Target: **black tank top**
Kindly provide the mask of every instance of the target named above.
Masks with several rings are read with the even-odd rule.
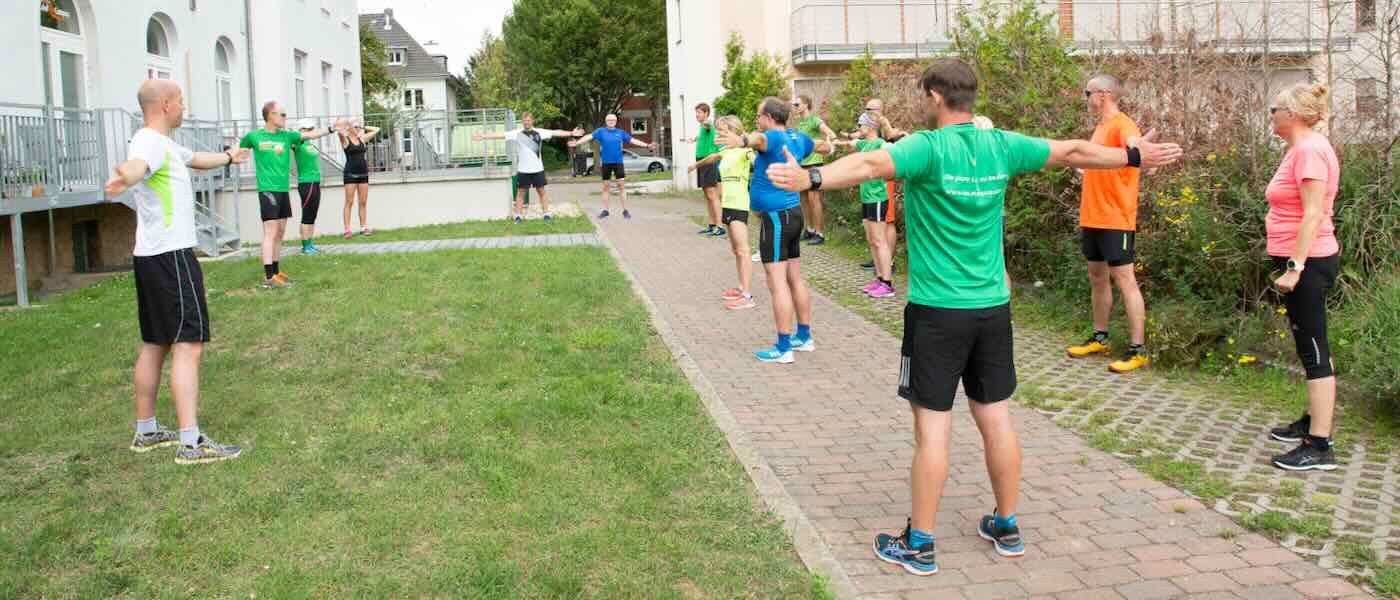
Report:
[[[344,149],[346,157],[344,172],[351,175],[367,175],[368,169],[366,160],[367,146],[363,143],[353,143],[347,139]]]

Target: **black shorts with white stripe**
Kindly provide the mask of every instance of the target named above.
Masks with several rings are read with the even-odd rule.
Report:
[[[1017,384],[1013,358],[1013,339],[1010,304],[978,309],[943,309],[908,303],[904,315],[904,332],[898,394],[918,406],[941,412],[950,410],[960,381],[968,398],[983,404],[999,402],[1011,396]]]
[[[133,256],[133,268],[138,307],[138,317],[142,340],[147,343],[161,345],[185,342],[209,342],[210,332],[206,296],[202,271],[192,249],[187,248],[150,256]]]

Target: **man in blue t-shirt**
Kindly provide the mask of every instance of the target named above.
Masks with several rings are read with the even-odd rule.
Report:
[[[793,351],[813,351],[815,347],[811,334],[811,296],[801,276],[799,238],[804,226],[799,193],[780,190],[769,181],[767,171],[769,164],[785,162],[785,151],[801,160],[813,153],[814,143],[811,138],[788,127],[787,123],[791,108],[787,102],[775,97],[767,97],[759,104],[756,119],[758,131],[742,136],[731,131],[721,135],[720,143],[731,148],[740,147],[753,148],[757,153],[750,188],[751,209],[761,218],[759,249],[771,295],[778,340],[772,348],[754,353],[763,362],[793,363]]]
[[[567,143],[572,147],[595,140],[599,143],[601,158],[600,172],[602,179],[602,196],[603,208],[597,217],[604,218],[609,217],[609,194],[610,180],[615,178],[620,203],[623,210],[623,216],[630,219],[631,215],[626,206],[625,175],[622,151],[624,144],[655,150],[656,144],[650,144],[632,138],[631,134],[616,127],[618,117],[614,114],[608,114],[605,118],[606,127],[600,128],[577,140]]]

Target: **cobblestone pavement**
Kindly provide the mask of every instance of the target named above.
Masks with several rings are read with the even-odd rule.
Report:
[[[1299,554],[1259,535],[1241,532],[1226,515],[1141,472],[1119,457],[1091,447],[1087,441],[1021,402],[1012,409],[1026,451],[1021,519],[1029,545],[1027,556],[1014,560],[1000,559],[976,533],[976,519],[993,507],[978,434],[960,399],[955,418],[952,469],[936,527],[941,573],[920,579],[875,559],[870,548],[874,533],[900,530],[908,512],[908,466],[913,447],[907,405],[895,395],[899,342],[887,330],[820,293],[814,296],[814,335],[819,351],[801,354],[792,366],[757,363],[749,353],[772,343],[773,330],[761,268],[754,273],[760,308],[734,313],[722,309],[718,293],[734,283],[726,242],[697,236],[690,216],[701,208],[686,199],[630,197],[635,219],[610,218],[599,222],[601,232],[652,305],[668,344],[704,397],[709,390],[723,406],[710,408],[773,511],[785,517],[799,553],[814,569],[828,576],[837,595],[881,599],[948,598],[1287,598],[1368,597],[1361,590]],[[1103,398],[1095,407],[1063,407],[1064,418],[1114,410],[1143,431],[1165,430],[1198,417],[1189,413],[1209,405],[1203,420],[1223,424],[1198,430],[1212,449],[1225,448],[1240,471],[1254,473],[1261,453],[1277,450],[1258,433],[1274,419],[1255,424],[1247,407],[1210,398],[1206,390],[1179,388],[1155,377],[1109,378],[1102,364],[1074,364],[1062,358],[1062,341],[1018,330],[1018,368],[1025,386]],[[826,253],[807,252],[802,265],[821,289],[864,282],[858,266]],[[1335,485],[1340,494],[1370,480],[1394,487],[1394,472],[1373,480],[1368,469],[1352,467],[1334,476],[1307,481],[1307,485]],[[578,194],[587,208],[598,202]],[[764,485],[771,472],[777,485]]]
[[[323,254],[363,254],[405,252],[418,252],[449,249],[531,247],[584,245],[600,245],[598,235],[591,233],[522,236],[492,237],[387,242],[377,243],[331,244],[319,247]],[[283,248],[283,255],[297,255],[301,253],[301,248]]]

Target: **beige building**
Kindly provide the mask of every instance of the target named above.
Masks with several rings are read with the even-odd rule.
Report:
[[[1083,51],[1178,47],[1187,42],[1217,42],[1231,52],[1270,57],[1277,66],[1276,85],[1307,79],[1329,80],[1325,50],[1330,47],[1337,113],[1350,116],[1358,108],[1380,115],[1385,95],[1384,56],[1400,55],[1394,41],[1389,53],[1383,51],[1384,28],[1400,0],[1078,0],[1055,0],[1038,2],[1064,33]],[[693,106],[699,102],[709,102],[722,93],[723,46],[732,31],[740,34],[750,49],[775,54],[789,66],[794,93],[811,95],[818,106],[840,88],[845,67],[868,47],[881,60],[922,60],[948,49],[959,10],[974,10],[986,0],[667,0],[674,140],[690,137],[694,131]],[[685,186],[685,167],[693,160],[692,145],[676,144],[677,185]]]

